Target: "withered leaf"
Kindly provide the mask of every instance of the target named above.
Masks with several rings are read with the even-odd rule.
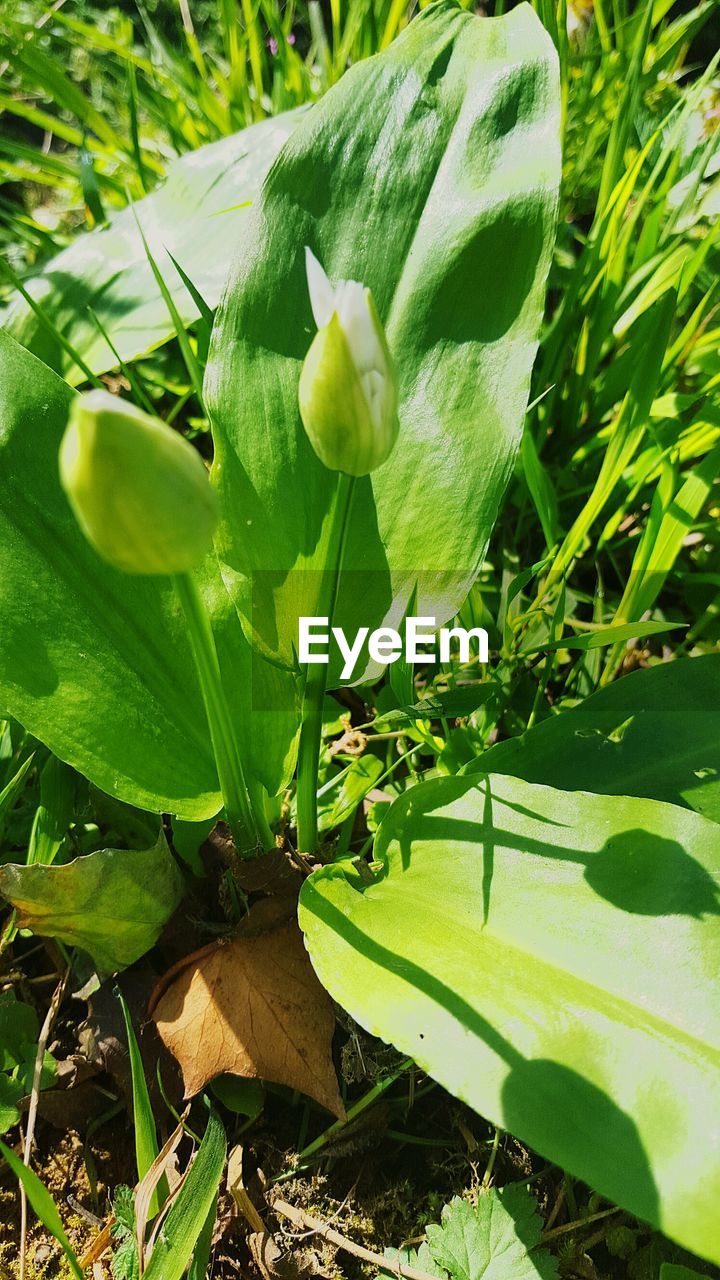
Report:
[[[229,941],[215,943],[190,956],[166,974],[153,995],[150,1011],[162,1040],[180,1064],[187,1099],[195,1095],[220,1073],[230,1073],[285,1085],[306,1094],[340,1118],[346,1118],[330,1053],[335,1021],[332,1003],[315,975],[306,952],[292,900],[265,899],[255,903],[237,935]]]

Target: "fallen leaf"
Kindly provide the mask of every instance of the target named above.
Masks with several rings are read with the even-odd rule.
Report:
[[[0,893],[18,910],[17,926],[86,950],[100,971],[107,974],[130,965],[150,949],[183,896],[183,879],[161,833],[156,846],[141,850],[103,849],[75,859],[65,865],[11,864],[0,867]]]
[[[335,1021],[332,1002],[314,974],[300,933],[293,900],[264,899],[256,902],[234,939],[211,944],[174,967],[161,981],[152,998],[150,1011],[164,1044],[179,1061],[187,1099],[195,1095],[219,1074],[228,1073],[282,1084],[306,1094],[340,1118],[346,1118],[330,1053]]]
[[[206,865],[218,864],[223,868],[232,868],[234,878],[246,894],[272,894],[276,896],[297,896],[302,882],[302,877],[297,868],[292,865],[285,853],[278,847],[251,859],[238,859],[229,826],[221,820],[215,826],[199,851]]]

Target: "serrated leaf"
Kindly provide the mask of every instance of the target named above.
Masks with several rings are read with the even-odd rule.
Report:
[[[118,1242],[113,1255],[111,1265],[111,1270],[114,1280],[138,1280],[139,1274],[139,1266],[137,1244],[134,1235],[128,1233]]]
[[[116,1220],[112,1228],[112,1235],[119,1238],[126,1232],[135,1232],[135,1196],[131,1187],[121,1184],[115,1190],[113,1198],[113,1212]]]
[[[511,1185],[501,1190],[493,1188],[479,1197],[475,1207],[457,1196],[442,1210],[441,1225],[427,1225],[426,1234],[428,1248],[436,1263],[448,1272],[452,1280],[536,1280],[551,1280],[557,1273],[556,1262],[547,1251],[535,1249],[541,1237],[541,1223],[536,1204],[529,1190],[521,1185]]]

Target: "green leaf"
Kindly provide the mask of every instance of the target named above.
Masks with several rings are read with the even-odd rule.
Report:
[[[61,848],[74,813],[76,775],[73,770],[51,755],[40,774],[40,802],[35,815],[28,848],[27,863],[52,864]]]
[[[117,996],[120,1002],[126,1029],[131,1070],[133,1109],[133,1126],[135,1139],[136,1167],[139,1183],[155,1161],[159,1151],[155,1121],[149,1094],[142,1057],[134,1030],[130,1013],[122,993],[118,989]],[[148,1211],[148,1219],[152,1219],[168,1195],[167,1180],[163,1174],[152,1197]]]
[[[225,281],[227,262],[224,252],[208,253],[208,243],[232,243],[241,237],[249,218],[248,204],[254,200],[275,154],[305,114],[302,108],[259,123],[174,161],[162,188],[133,206],[182,319],[187,324],[200,314],[192,296],[165,256],[165,250],[180,264],[209,306],[216,307]],[[166,341],[174,333],[174,323],[148,261],[131,207],[114,216],[108,228],[83,235],[50,262],[38,276],[24,284],[30,294],[95,374],[117,367],[117,358],[87,309],[92,307],[120,357],[127,362]],[[43,326],[26,302],[18,297],[3,324],[19,342],[73,382],[83,381],[83,374]]]
[[[114,1280],[138,1280],[139,1274],[138,1250],[135,1229],[135,1198],[133,1190],[129,1186],[121,1185],[115,1189],[113,1200],[113,1211],[115,1220],[111,1227],[111,1236],[116,1242],[111,1263],[111,1272]]]
[[[134,1235],[126,1235],[116,1246],[112,1257],[111,1268],[113,1280],[139,1280],[139,1266],[137,1244]]]
[[[18,1104],[27,1091],[24,1086],[23,1082],[0,1072],[0,1133],[4,1133],[20,1121],[21,1115]]]
[[[57,1207],[52,1197],[35,1173],[22,1162],[4,1143],[0,1142],[0,1152],[24,1188],[28,1200],[34,1211],[44,1226],[61,1246],[76,1280],[84,1280],[83,1272],[64,1230]]]
[[[5,827],[14,806],[19,797],[25,779],[33,763],[33,758],[32,754],[23,762],[14,775],[0,791],[0,840],[4,833]]]
[[[120,1237],[124,1234],[135,1232],[135,1198],[133,1190],[129,1186],[122,1184],[115,1189],[113,1200],[113,1213],[116,1221],[112,1229],[113,1236]]]
[[[696,1253],[720,1262],[720,1167],[716,1157],[720,1103],[720,1009],[715,988],[720,956],[720,848],[716,826],[692,812],[656,801],[565,792],[497,775],[486,778],[443,778],[418,784],[396,801],[380,828],[375,855],[384,868],[368,887],[347,863],[324,867],[304,883],[299,916],[315,971],[330,993],[369,1032],[390,1042],[482,1115]]]
[[[331,809],[321,822],[323,829],[331,828],[345,821],[357,808],[362,801],[373,789],[384,770],[382,761],[378,757],[369,753],[353,761],[344,777]]]
[[[217,1193],[211,1204],[205,1221],[199,1235],[193,1252],[191,1264],[188,1273],[188,1280],[207,1280],[213,1246],[213,1239],[217,1215],[218,1196]]]
[[[480,707],[495,692],[495,685],[485,682],[459,687],[448,691],[429,695],[413,705],[390,710],[379,715],[371,722],[371,727],[380,732],[410,727],[418,720],[433,720],[439,718],[461,718],[469,715]]]
[[[215,1112],[211,1110],[206,1131],[189,1172],[167,1215],[148,1264],[143,1273],[146,1280],[180,1280],[190,1260],[196,1245],[205,1232],[208,1218],[215,1200],[225,1161],[226,1143],[223,1127]]]
[[[702,1280],[702,1273],[681,1264],[676,1264],[665,1262],[660,1264],[660,1280]]]
[[[11,989],[0,994],[0,1071],[11,1070],[24,1062],[29,1053],[35,1051],[39,1032],[39,1024],[36,1012],[32,1007],[18,1000]]]
[[[140,850],[103,849],[58,866],[8,864],[0,868],[0,893],[18,910],[18,927],[27,928],[40,935],[54,937],[69,945],[81,947],[91,955],[99,970],[109,973],[132,964],[153,945],[164,925],[181,900],[184,890],[182,877],[161,833],[155,848]]]
[[[538,724],[520,736],[497,744],[464,770],[468,773],[503,773],[565,789],[647,797],[687,806],[720,823],[720,737],[717,708],[720,704],[720,655],[712,654],[690,659],[685,658],[628,674],[578,705]]]
[[[310,112],[283,148],[265,183],[216,321],[204,392],[216,443],[215,479],[225,513],[219,541],[225,579],[257,645],[288,666],[294,664],[298,615],[314,615],[336,478],[316,458],[298,415],[298,381],[314,331],[304,264],[304,246],[310,246],[330,277],[356,279],[372,289],[400,380],[400,437],[388,462],[357,482],[335,622],[348,634],[403,616],[417,586],[416,612],[443,621],[456,613],[478,571],[521,438],[554,228],[559,172],[559,93],[555,48],[528,4],[500,18],[481,19],[444,0],[423,10],[387,50],[353,67]],[[427,512],[419,538],[418,512]]]
[[[475,1206],[456,1196],[442,1211],[441,1225],[429,1224],[426,1228],[426,1237],[429,1250],[435,1261],[448,1272],[452,1280],[480,1280],[485,1276],[499,1280],[549,1280],[557,1274],[557,1264],[547,1251],[535,1251],[541,1236],[541,1222],[534,1199],[526,1187],[512,1184],[499,1191],[494,1188],[480,1195]]]
[[[264,1086],[261,1080],[245,1078],[227,1073],[223,1073],[214,1079],[210,1085],[211,1091],[226,1108],[235,1114],[244,1116],[251,1119],[256,1119],[263,1109],[265,1094]]]
[[[520,657],[560,650],[576,650],[584,652],[641,637],[660,634],[686,626],[686,623],[669,623],[656,620],[647,620],[614,625],[585,633],[568,635],[521,651]]]
[[[171,812],[189,820],[201,820],[217,813],[222,804],[203,703],[179,605],[169,579],[124,575],[104,563],[82,535],[59,483],[57,456],[73,393],[64,382],[0,330],[0,650],[0,705],[63,761],[72,765],[105,791],[142,809]],[[244,757],[269,791],[279,791],[291,767],[295,692],[289,676],[252,657],[213,561],[204,568],[204,588]]]

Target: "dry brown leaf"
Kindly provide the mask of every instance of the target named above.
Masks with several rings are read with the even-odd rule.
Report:
[[[315,975],[306,952],[292,902],[267,899],[256,902],[237,936],[230,941],[215,943],[189,957],[166,974],[153,995],[150,1011],[164,1044],[177,1059],[182,1072],[186,1098],[190,1098],[222,1072],[282,1084],[306,1094],[340,1118],[346,1118],[330,1053],[335,1020],[331,1001]]]

